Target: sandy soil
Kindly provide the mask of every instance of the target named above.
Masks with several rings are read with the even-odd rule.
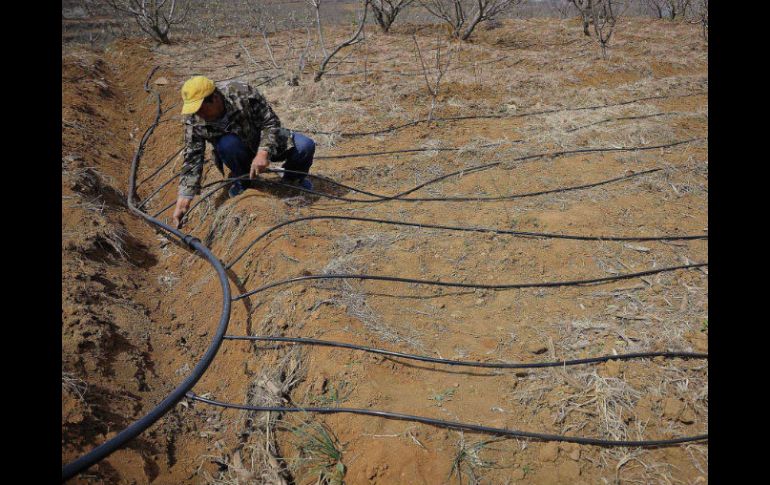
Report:
[[[455,50],[436,103],[436,117],[495,113],[504,117],[425,123],[376,136],[315,135],[319,156],[430,147],[456,147],[460,150],[316,160],[313,172],[378,193],[396,193],[442,173],[485,162],[502,161],[496,168],[450,179],[414,194],[421,196],[497,196],[593,182],[651,168],[663,171],[591,189],[499,202],[430,202],[346,203],[267,190],[250,190],[234,200],[212,197],[198,209],[186,227],[227,263],[261,232],[279,222],[302,215],[336,214],[595,235],[696,234],[707,231],[708,87],[706,47],[696,26],[640,20],[622,22],[606,62],[574,21],[519,20],[479,34],[472,44],[442,44]],[[158,48],[139,41],[116,42],[102,55],[79,51],[64,55],[63,88],[63,460],[68,461],[104,440],[158,402],[190,370],[208,344],[221,305],[218,284],[209,266],[126,213],[121,202],[133,148],[155,111],[141,84],[153,66],[161,66],[154,79],[168,112],[149,143],[138,174],[141,181],[182,146],[177,101],[180,82],[195,72],[220,80],[243,74],[268,58],[260,39],[223,38]],[[186,401],[135,442],[77,479],[75,483],[316,483],[319,474],[351,484],[428,483],[706,483],[708,446],[703,443],[655,450],[606,448],[513,440],[368,417],[276,415],[224,410]],[[706,270],[670,273],[598,286],[504,291],[461,291],[369,281],[320,282],[282,286],[235,304],[229,333],[315,337],[436,356],[480,360],[536,361],[648,350],[708,350]],[[225,342],[214,364],[195,388],[197,394],[237,403],[283,402],[382,409],[523,430],[620,439],[657,439],[706,432],[708,416],[708,365],[701,361],[638,361],[525,372],[468,371],[397,361],[339,349],[258,346],[243,342]],[[632,243],[529,239],[333,221],[292,224],[263,240],[233,267],[233,293],[292,276],[343,271],[460,281],[497,283],[590,278],[708,259],[708,241]],[[308,73],[297,88],[276,81],[261,87],[285,125],[298,131],[361,132],[427,117],[431,105],[407,25],[388,36],[375,35],[317,84]],[[700,140],[666,149],[511,160],[522,155],[576,148],[660,145],[693,138]],[[137,189],[146,198],[181,166],[179,158]],[[277,58],[292,56],[301,40],[280,34],[272,39]],[[331,436],[338,455],[313,453],[309,432]],[[154,214],[175,199],[174,182],[151,199],[147,212]],[[426,30],[418,38],[424,55],[433,57],[436,37]],[[250,72],[238,78],[255,84],[282,71]],[[209,166],[205,182],[218,181],[219,174]],[[565,109],[540,116],[524,114],[554,108]]]

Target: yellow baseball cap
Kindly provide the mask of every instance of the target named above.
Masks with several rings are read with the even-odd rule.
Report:
[[[184,84],[181,90],[181,94],[184,102],[181,114],[186,115],[196,113],[200,108],[204,99],[215,91],[215,86],[212,80],[204,76],[196,76],[187,80]]]

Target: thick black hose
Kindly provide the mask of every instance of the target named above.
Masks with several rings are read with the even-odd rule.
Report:
[[[226,333],[230,317],[231,303],[230,287],[227,275],[221,263],[202,242],[144,213],[134,205],[134,197],[138,164],[147,141],[157,125],[161,112],[161,101],[159,93],[154,93],[158,104],[158,113],[154,123],[147,129],[141,140],[133,158],[129,180],[128,206],[131,211],[152,225],[176,237],[212,265],[218,276],[222,292],[222,306],[219,322],[211,342],[203,356],[184,380],[156,406],[145,415],[132,423],[112,438],[62,468],[62,482],[67,480],[105,458],[147,429],[176,405],[193,387],[203,375],[215,357]],[[145,83],[145,90],[149,92],[148,82],[158,67],[152,70]]]
[[[223,339],[234,340],[294,343],[299,344],[343,348],[411,360],[447,365],[483,368],[518,369],[560,367],[599,363],[614,360],[626,360],[661,357],[667,359],[679,358],[684,359],[708,359],[708,354],[704,353],[684,352],[642,352],[601,356],[577,359],[556,361],[523,363],[466,361],[438,358],[422,355],[410,354],[341,342],[299,337],[264,336],[242,336],[226,335]]]
[[[693,240],[708,238],[708,234],[687,235],[649,236],[599,236],[566,234],[511,230],[485,227],[455,226],[373,218],[353,216],[321,215],[301,217],[282,222],[264,231],[251,242],[229,263],[225,266],[228,270],[243,257],[258,242],[271,233],[285,226],[304,221],[323,220],[342,220],[415,227],[431,229],[498,234],[519,237],[575,240],[590,241],[622,241],[627,242]]]
[[[286,279],[266,284],[258,288],[233,297],[233,302],[275,287],[310,280],[345,279],[371,280],[418,284],[432,286],[499,290],[575,286],[594,284],[636,278],[666,272],[689,269],[694,269],[708,265],[708,263],[690,264],[653,269],[640,272],[620,274],[606,277],[579,280],[524,283],[491,284],[475,283],[450,282],[379,275],[359,274],[336,274],[308,275]]]
[[[265,412],[293,412],[327,414],[334,414],[341,413],[373,416],[390,419],[412,421],[439,427],[519,438],[546,441],[554,441],[608,447],[659,447],[670,446],[683,443],[708,440],[708,434],[704,434],[663,440],[612,440],[541,433],[513,430],[438,419],[421,416],[392,412],[358,408],[347,408],[266,406],[256,406],[222,402],[201,397],[191,392],[186,396],[190,399],[219,407],[248,411]]]

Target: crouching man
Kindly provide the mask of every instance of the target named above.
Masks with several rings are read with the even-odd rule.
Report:
[[[178,228],[182,218],[187,212],[195,195],[199,194],[204,160],[205,142],[211,143],[214,149],[214,163],[223,175],[223,163],[230,171],[229,177],[233,178],[248,174],[251,179],[267,170],[271,162],[284,161],[283,169],[302,173],[284,173],[283,182],[312,190],[312,183],[305,176],[313,162],[315,144],[312,139],[282,127],[280,121],[265,98],[255,89],[244,83],[234,82],[219,90],[211,80],[203,76],[196,76],[185,82],[182,89],[184,124],[184,162],[181,170],[177,203],[173,216],[173,222]],[[229,191],[230,198],[237,196],[251,184],[249,180],[239,180],[231,184]]]

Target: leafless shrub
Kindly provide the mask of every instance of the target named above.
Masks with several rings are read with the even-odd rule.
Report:
[[[283,72],[286,79],[286,84],[290,86],[298,86],[301,74],[306,64],[312,41],[310,31],[311,22],[309,11],[303,19],[298,19],[295,12],[291,12],[285,24],[285,28],[303,28],[306,32],[306,43],[297,56],[297,49],[294,44],[294,36],[289,36],[286,56],[282,60],[277,60],[270,40],[270,34],[275,34],[281,30],[269,4],[263,0],[246,0],[246,5],[254,26],[263,39],[264,45],[269,57],[270,62],[275,69]],[[239,41],[242,49],[246,54],[248,58],[255,66],[259,66],[243,43]]]
[[[129,233],[121,226],[107,223],[99,227],[94,237],[94,245],[98,248],[102,249],[119,259],[127,259],[128,255],[126,248],[126,239]]]
[[[664,19],[664,16],[672,20],[679,18],[685,18],[692,5],[692,0],[645,0],[646,4],[652,13],[660,19]]]
[[[140,29],[160,44],[170,44],[169,33],[171,27],[185,21],[190,8],[190,2],[182,2],[178,10],[176,0],[132,0],[106,0],[109,5],[117,11],[129,14],[134,18]]]
[[[695,14],[695,18],[690,23],[700,23],[702,26],[702,32],[704,40],[708,41],[708,0],[700,0],[697,5],[697,10]]]
[[[435,58],[435,78],[432,83],[428,75],[429,70],[427,67],[415,34],[412,37],[415,47],[416,53],[419,59],[427,89],[431,97],[431,106],[427,119],[432,120],[436,102],[438,96],[440,91],[440,84],[450,64],[453,51],[451,48],[445,54],[442,59],[441,44],[441,40],[437,37],[437,42]]]
[[[384,33],[388,33],[391,26],[400,12],[412,4],[415,0],[371,0],[371,7],[377,23]]]
[[[320,10],[322,0],[307,0],[310,6],[315,9],[316,23],[320,46],[324,55],[324,58],[314,76],[314,81],[319,82],[326,71],[327,66],[330,60],[345,47],[354,45],[362,41],[362,34],[371,0],[360,0],[363,10],[358,21],[358,26],[352,36],[335,47],[331,52],[327,51],[323,34],[323,28]]]
[[[569,17],[574,6],[573,0],[555,0],[550,3],[550,7],[551,11],[557,14],[559,18],[564,19]]]
[[[601,47],[603,59],[607,59],[606,51],[607,45],[614,31],[616,23],[616,14],[614,8],[619,4],[618,0],[584,0],[589,9],[588,13],[598,41]],[[581,8],[581,13],[584,17],[584,33],[587,27],[584,10]]]
[[[447,24],[451,37],[460,39],[464,41],[468,40],[478,24],[495,19],[499,15],[522,2],[521,0],[419,0],[420,4],[429,12]]]
[[[87,392],[88,386],[86,382],[70,373],[62,372],[62,391],[71,393],[81,402],[85,402],[85,393]]]
[[[594,0],[570,0],[573,5],[577,8],[580,13],[583,25],[583,31],[586,36],[590,36],[589,26],[592,20],[593,4]]]

